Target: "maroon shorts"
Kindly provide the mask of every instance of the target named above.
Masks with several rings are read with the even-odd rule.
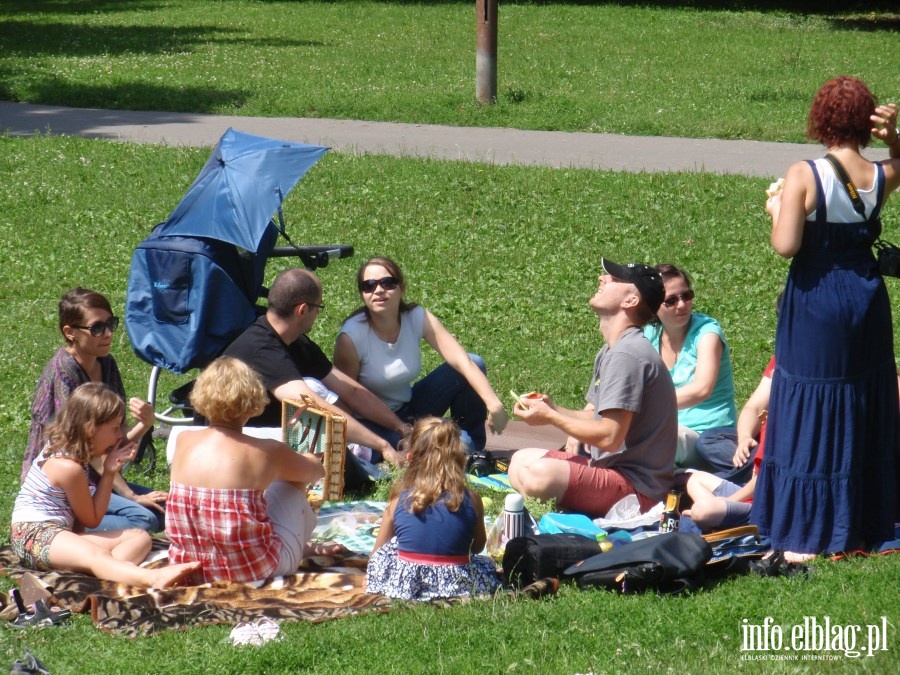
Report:
[[[632,482],[619,471],[615,469],[591,466],[591,458],[551,449],[544,457],[568,462],[570,471],[566,492],[556,503],[565,509],[595,517],[605,516],[614,505],[623,498],[632,494],[637,496],[642,512],[649,510],[657,503],[637,492]]]

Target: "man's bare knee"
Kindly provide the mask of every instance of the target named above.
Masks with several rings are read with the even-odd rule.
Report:
[[[518,476],[521,491],[528,496],[543,500],[561,497],[565,487],[561,489],[559,477],[544,465],[538,463],[520,472]]]

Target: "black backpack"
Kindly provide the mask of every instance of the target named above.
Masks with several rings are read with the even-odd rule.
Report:
[[[600,547],[595,539],[581,535],[558,533],[530,535],[513,538],[507,543],[503,558],[503,571],[508,584],[517,587],[523,587],[542,579],[550,577],[559,578],[565,569],[600,552]]]
[[[628,544],[617,546],[612,550],[586,559],[563,570],[565,576],[574,578],[580,588],[603,588],[623,593],[639,592],[650,589],[666,593],[676,593],[696,587],[703,580],[704,566],[712,556],[712,548],[700,535],[674,532],[662,534]]]

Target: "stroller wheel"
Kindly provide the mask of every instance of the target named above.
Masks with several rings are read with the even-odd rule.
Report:
[[[156,468],[157,455],[155,444],[153,438],[153,429],[145,434],[140,441],[134,460],[129,462],[124,465],[121,473],[126,480],[133,479],[143,476],[148,476],[154,473]]]

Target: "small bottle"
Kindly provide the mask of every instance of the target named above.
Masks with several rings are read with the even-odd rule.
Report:
[[[503,516],[504,521],[503,530],[503,536],[506,541],[510,540],[516,537],[524,536],[525,532],[524,504],[522,496],[518,494],[510,494],[505,497]]]
[[[673,490],[668,493],[664,512],[661,514],[659,532],[675,532],[679,531],[680,519],[678,508],[681,495],[681,492]]]
[[[680,520],[678,509],[681,492],[672,489],[667,496],[665,508],[660,517],[660,521],[659,532],[674,532],[679,530]]]
[[[614,545],[612,541],[611,542],[606,532],[596,534],[596,540],[602,553],[613,549]]]

